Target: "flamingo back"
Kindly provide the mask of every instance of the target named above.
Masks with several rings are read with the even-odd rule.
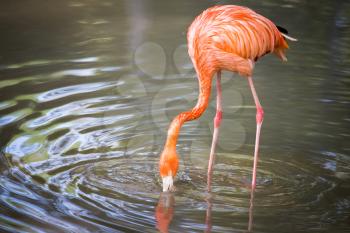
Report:
[[[264,55],[273,52],[277,54],[281,59],[286,60],[284,50],[288,48],[288,44],[286,43],[285,39],[274,23],[250,9],[245,7],[232,5],[227,5],[223,6],[215,6],[206,10],[195,19],[189,28],[187,36],[188,40],[188,44],[189,54],[196,69],[200,66],[212,66],[212,70],[225,68],[245,75],[245,71],[241,71],[239,66],[233,66],[229,64],[230,60],[236,60],[235,63],[244,62],[244,66],[250,66],[249,70],[253,68],[253,62]]]

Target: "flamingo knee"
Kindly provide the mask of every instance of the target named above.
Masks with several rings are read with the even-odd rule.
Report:
[[[264,116],[264,112],[262,107],[261,106],[257,107],[256,118],[257,125],[258,124],[262,124]]]
[[[222,111],[220,110],[219,109],[216,113],[214,120],[214,127],[217,128],[220,126],[222,118]]]

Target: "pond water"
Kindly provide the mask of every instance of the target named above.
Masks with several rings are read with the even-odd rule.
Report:
[[[177,190],[174,194],[161,193],[161,185],[158,175],[158,161],[169,123],[175,115],[195,105],[198,91],[196,76],[186,50],[186,29],[197,14],[215,4],[232,4],[232,1],[160,1],[64,0],[60,1],[1,1],[0,52],[0,232],[7,232],[248,232],[350,232],[350,90],[350,3],[346,1],[237,1],[233,3],[250,7],[289,30],[289,34],[300,41],[291,43],[287,55],[289,61],[285,64],[273,56],[266,56],[256,64],[254,75],[255,85],[265,111],[262,133],[256,192],[251,196],[250,185],[255,135],[255,112],[254,103],[246,80],[228,72],[223,73],[224,116],[219,138],[211,192],[206,191],[206,168],[209,155],[215,110],[215,87],[208,111],[197,121],[187,123],[182,130],[177,149],[181,157],[180,171],[175,183]]]

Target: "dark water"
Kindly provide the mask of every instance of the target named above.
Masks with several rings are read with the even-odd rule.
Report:
[[[0,232],[153,232],[169,228],[170,232],[303,232],[350,232],[350,226],[350,78],[350,3],[346,1],[184,1],[96,1],[63,0],[59,1],[1,1],[0,6],[0,135]],[[160,196],[161,190],[157,167],[157,161],[163,145],[168,124],[176,114],[193,106],[197,96],[197,81],[186,51],[186,29],[196,15],[206,8],[218,4],[236,3],[251,7],[289,30],[290,34],[300,40],[291,44],[286,64],[271,56],[264,57],[256,66],[254,76],[255,84],[265,110],[258,175],[258,186],[253,199],[249,188],[255,132],[255,110],[247,82],[236,75],[224,72],[224,119],[220,134],[216,164],[214,168],[212,193],[206,193],[206,169],[211,140],[212,122],[215,112],[215,98],[211,99],[211,106],[200,120],[186,124],[182,131],[178,147],[181,158],[180,173],[176,180],[177,192]]]

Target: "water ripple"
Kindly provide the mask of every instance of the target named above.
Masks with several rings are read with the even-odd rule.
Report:
[[[176,191],[173,195],[161,194],[161,182],[158,172],[158,159],[164,143],[169,122],[177,113],[195,106],[198,95],[198,83],[185,46],[182,46],[188,13],[197,8],[205,8],[207,3],[172,3],[178,11],[163,6],[149,7],[144,4],[121,4],[116,1],[90,1],[83,4],[78,2],[51,1],[53,11],[41,3],[15,11],[12,4],[0,4],[4,8],[1,19],[10,24],[2,28],[3,41],[0,70],[0,232],[154,232],[169,223],[169,232],[247,232],[251,221],[255,232],[348,232],[350,211],[349,126],[349,70],[346,64],[349,49],[348,32],[344,26],[350,20],[345,10],[348,3],[327,1],[317,5],[319,10],[309,14],[315,5],[305,1],[287,0],[282,5],[272,1],[249,1],[250,8],[259,9],[271,18],[278,18],[282,12],[298,16],[287,25],[291,35],[301,39],[296,43],[291,43],[287,64],[280,64],[274,59],[267,58],[256,66],[254,74],[258,92],[266,111],[263,129],[255,195],[253,201],[250,191],[253,147],[255,132],[255,109],[247,81],[229,73],[223,72],[224,115],[212,181],[212,192],[208,194],[206,169],[210,148],[212,119],[215,114],[215,85],[208,109],[201,119],[184,125],[177,148],[181,156],[179,173],[175,181]],[[167,35],[164,22],[173,22],[172,33]],[[310,30],[299,22],[312,22],[312,26],[321,30]],[[71,6],[79,6],[81,12],[71,11]],[[157,34],[161,35],[158,42],[154,41]],[[159,20],[149,20],[155,14]]]
[[[116,83],[103,82],[99,82],[97,83],[88,83],[64,87],[53,89],[43,93],[39,94],[37,97],[38,102],[45,102],[54,100],[72,95],[77,94],[86,93],[90,92],[109,88],[114,86],[115,84]]]

